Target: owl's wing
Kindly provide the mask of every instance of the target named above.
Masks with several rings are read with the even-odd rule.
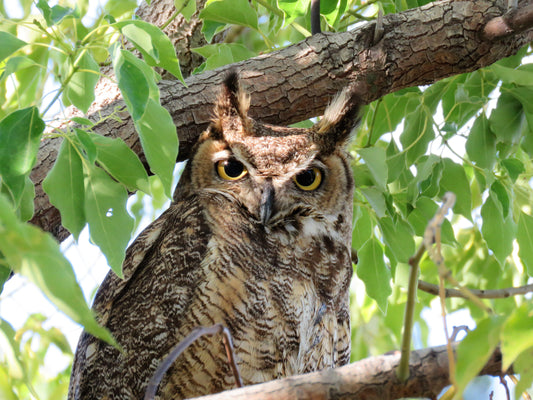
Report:
[[[168,219],[168,214],[172,211],[172,207],[167,210],[158,218],[154,221],[143,231],[139,235],[127,249],[123,266],[123,279],[119,278],[116,274],[110,272],[102,283],[94,300],[94,310],[96,313],[100,324],[105,326],[109,317],[114,299],[122,292],[141,264],[154,245],[159,242],[158,240]]]

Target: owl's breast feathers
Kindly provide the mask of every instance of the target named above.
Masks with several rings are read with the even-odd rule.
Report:
[[[69,399],[141,399],[148,381],[168,352],[196,327],[222,323],[230,329],[234,339],[236,356],[244,383],[250,384],[345,364],[349,361],[350,345],[348,290],[352,269],[347,241],[328,228],[308,229],[305,235],[294,235],[294,224],[269,232],[259,225],[232,223],[229,227],[209,218],[195,194],[177,201],[138,237],[128,250],[124,267],[124,281],[109,273],[95,299],[94,308],[100,320],[113,334],[122,348],[121,352],[85,333],[79,343],[73,370]],[[161,383],[159,393],[161,399],[175,399],[198,396],[232,388],[234,383],[219,336],[196,341],[173,365]],[[296,228],[305,232],[303,225]]]

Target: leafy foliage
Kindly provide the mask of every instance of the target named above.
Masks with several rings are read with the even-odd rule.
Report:
[[[0,283],[7,281],[10,268],[36,283],[58,308],[96,335],[111,341],[108,333],[97,326],[82,296],[71,267],[50,235],[24,223],[32,217],[34,190],[30,177],[40,142],[58,136],[64,138],[55,164],[42,185],[52,202],[60,211],[63,225],[77,238],[87,223],[92,241],[101,247],[111,268],[120,276],[125,250],[135,224],[125,207],[129,190],[149,193],[157,186],[169,197],[178,145],[176,131],[169,113],[160,105],[157,66],[182,79],[179,63],[171,43],[159,28],[132,17],[135,1],[109,0],[95,19],[88,20],[88,0],[65,1],[51,7],[46,0],[38,0],[33,11],[29,0],[18,0],[23,16],[10,19],[2,1],[0,7]],[[518,55],[472,73],[447,78],[427,88],[410,88],[388,95],[366,107],[361,128],[351,149],[354,156],[353,171],[358,189],[354,201],[353,247],[359,257],[353,287],[353,360],[399,348],[409,259],[415,254],[428,224],[447,190],[458,196],[450,221],[443,222],[441,240],[444,260],[454,277],[464,286],[480,289],[507,288],[526,284],[533,274],[533,162],[533,68],[523,60],[532,50],[525,48]],[[310,34],[309,0],[210,0],[198,11],[208,43],[219,32],[236,33],[232,43],[214,43],[192,50],[206,58],[196,73],[245,59],[300,41]],[[489,316],[464,299],[447,299],[447,311],[468,310],[478,325],[459,346],[456,382],[460,391],[475,376],[494,348],[501,342],[505,367],[513,363],[521,378],[518,388],[524,391],[533,381],[531,326],[533,307],[522,295],[486,301],[497,315]],[[147,161],[159,184],[151,184],[142,163],[124,142],[92,133],[93,122],[84,118],[72,118],[78,127],[62,132],[45,123],[52,110],[72,105],[84,112],[89,111],[103,64],[110,65],[143,146]],[[40,334],[42,344],[38,352],[4,320],[0,327],[4,356],[0,369],[0,389],[6,398],[28,397],[55,398],[64,393],[68,370],[49,383],[38,382],[35,363],[42,363],[49,342],[69,353],[59,332],[43,331],[41,318],[33,316],[24,330]],[[378,8],[389,14],[429,3],[423,0],[394,1],[322,0],[322,30],[343,31],[356,22],[376,18]],[[432,307],[434,296],[419,292],[416,321],[423,346],[427,343],[428,323],[419,316],[423,308]],[[420,278],[436,284],[439,276],[434,262],[426,256],[420,262]],[[196,2],[175,0],[176,7],[188,19],[195,13]],[[127,39],[143,57],[137,57],[122,45]],[[49,94],[48,83],[52,82],[59,88]]]

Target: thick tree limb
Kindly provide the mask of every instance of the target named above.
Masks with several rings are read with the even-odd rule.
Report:
[[[514,53],[533,39],[533,29],[509,35],[494,41],[488,41],[482,33],[488,22],[506,13],[505,2],[501,0],[441,0],[423,7],[383,17],[383,38],[373,46],[374,23],[369,23],[353,31],[335,34],[318,34],[287,48],[238,63],[238,67],[242,72],[243,86],[251,92],[251,116],[266,122],[286,125],[321,114],[333,94],[350,82],[358,81],[367,88],[363,101],[368,103],[384,95],[406,87],[429,84],[451,75],[473,71]],[[187,88],[174,81],[161,81],[160,86],[162,103],[170,112],[178,129],[180,140],[180,159],[185,159],[196,138],[209,122],[212,108],[225,68],[190,77],[187,81]],[[32,222],[55,235],[60,241],[69,234],[61,227],[59,212],[50,205],[40,185],[53,164],[59,147],[59,140],[44,140],[31,178],[36,184],[35,215]],[[98,133],[122,138],[144,160],[141,147],[130,117],[126,112],[120,112],[121,122],[108,118],[94,129]],[[100,86],[97,100],[92,108],[92,118],[97,119],[99,114],[105,116],[124,106],[115,84],[107,82]],[[530,1],[520,1],[519,8],[531,5]]]
[[[218,394],[201,397],[202,400],[275,400],[296,399],[331,400],[336,399],[351,400],[389,400],[407,397],[412,398],[434,398],[450,383],[447,377],[448,367],[448,361],[445,346],[413,351],[410,358],[410,379],[403,384],[396,378],[395,371],[400,358],[399,352],[389,355],[368,358],[340,368],[307,374],[224,392]],[[497,350],[479,374],[501,376],[501,352]]]

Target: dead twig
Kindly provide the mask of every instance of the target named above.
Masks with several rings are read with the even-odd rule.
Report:
[[[466,289],[480,299],[494,299],[505,298],[513,296],[522,295],[533,292],[533,284],[524,285],[524,286],[490,290],[472,289]],[[438,295],[439,291],[438,285],[429,283],[425,281],[419,280],[418,283],[418,289],[431,294]],[[444,294],[446,298],[456,297],[467,298],[467,297],[464,293],[457,289],[451,288],[446,288]]]
[[[494,18],[487,23],[483,31],[484,37],[488,40],[493,40],[498,39],[530,29],[533,25],[533,2],[521,8],[518,8],[516,2],[510,0],[509,5],[509,11],[502,16]]]

